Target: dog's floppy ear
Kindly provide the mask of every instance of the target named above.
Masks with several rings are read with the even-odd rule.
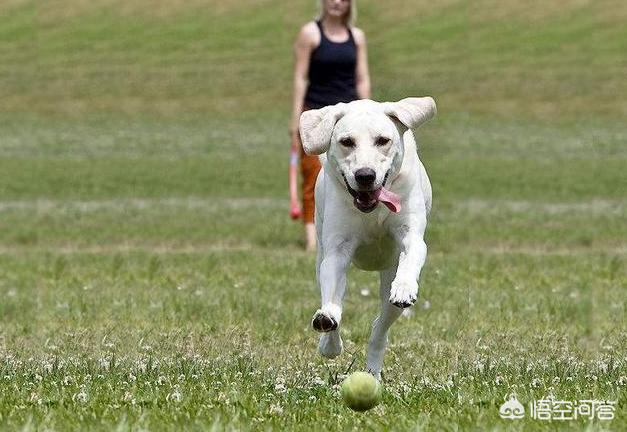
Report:
[[[340,103],[335,105],[325,107],[320,109],[304,111],[300,117],[299,129],[303,148],[306,154],[313,155],[319,155],[326,152],[330,145],[331,136],[336,123],[345,113],[345,103]]]
[[[414,129],[435,116],[437,110],[435,102],[432,97],[412,98],[403,99],[397,102],[391,102],[383,103],[384,107],[384,112],[388,115],[397,119],[408,129]]]

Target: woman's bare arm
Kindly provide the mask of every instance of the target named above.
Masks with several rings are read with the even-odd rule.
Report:
[[[356,86],[357,94],[360,99],[369,99],[371,96],[371,89],[369,72],[368,68],[367,51],[366,39],[363,31],[357,28],[352,28],[357,48],[356,82]]]
[[[317,29],[314,23],[309,23],[301,28],[294,45],[294,56],[295,60],[294,64],[293,87],[293,99],[292,116],[289,129],[291,134],[298,133],[298,126],[300,115],[302,110],[308,82],[307,80],[311,53],[317,44],[316,38],[317,34]]]
[[[302,110],[308,82],[307,81],[311,53],[315,47],[319,43],[318,39],[319,37],[315,23],[308,23],[301,29],[294,45],[294,58],[295,56],[293,83],[293,100],[292,115],[289,127],[289,131],[291,143],[290,150],[289,177],[290,209],[290,214],[293,220],[301,217],[301,210],[298,201],[298,158],[300,154],[299,121]]]

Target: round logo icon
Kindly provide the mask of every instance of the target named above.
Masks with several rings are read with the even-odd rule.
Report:
[[[511,393],[504,398],[505,402],[500,406],[499,413],[502,419],[519,419],[523,418],[525,414],[525,410],[523,406],[517,399],[515,394]]]

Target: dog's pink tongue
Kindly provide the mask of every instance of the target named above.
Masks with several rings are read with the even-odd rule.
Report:
[[[400,197],[394,193],[382,187],[377,191],[377,199],[385,205],[388,209],[394,213],[398,213],[401,209]]]

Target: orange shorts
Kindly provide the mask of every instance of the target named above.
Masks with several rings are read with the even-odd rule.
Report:
[[[321,164],[317,155],[306,155],[301,144],[300,149],[300,162],[303,181],[302,179],[303,222],[306,223],[314,223],[315,201],[315,185],[318,174],[321,168]]]

